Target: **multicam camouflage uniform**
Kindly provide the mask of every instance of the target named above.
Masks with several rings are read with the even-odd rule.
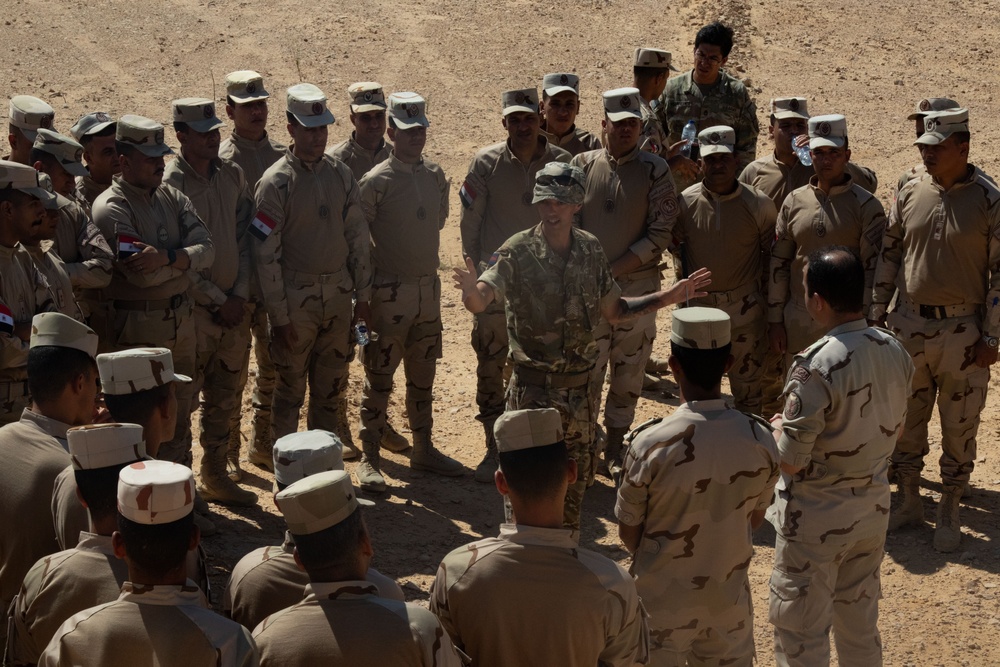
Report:
[[[862,318],[836,327],[795,357],[785,390],[786,400],[778,448],[781,463],[803,469],[792,477],[783,473],[767,516],[777,531],[775,561],[770,583],[770,621],[775,625],[775,658],[778,666],[829,664],[829,631],[832,626],[841,664],[881,665],[881,643],[877,627],[878,601],[881,596],[879,569],[888,522],[890,491],[887,476],[888,460],[903,422],[913,366],[904,347],[886,330],[869,327]]]

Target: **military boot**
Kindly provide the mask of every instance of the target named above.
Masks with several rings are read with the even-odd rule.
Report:
[[[898,506],[890,511],[888,530],[892,531],[907,525],[921,525],[924,519],[924,510],[920,495],[920,474],[912,474],[904,475],[900,472],[898,488]]]
[[[354,444],[353,437],[350,428],[350,421],[348,417],[348,401],[346,396],[343,392],[337,401],[335,420],[336,418],[336,424],[335,433],[343,444],[342,455],[343,460],[354,460],[361,454]]]
[[[271,414],[270,409],[255,408],[248,441],[248,460],[252,463],[269,471],[273,472],[271,430],[270,426],[271,420]]]
[[[391,423],[387,419],[380,444],[381,448],[394,453],[400,453],[410,449],[410,444],[404,436],[395,430]]]
[[[205,450],[200,466],[199,477],[201,494],[207,500],[226,505],[248,507],[257,505],[258,500],[257,495],[251,491],[243,489],[229,478],[226,471],[227,446],[223,445]]]
[[[961,539],[961,525],[959,511],[963,488],[962,486],[945,486],[937,510],[937,520],[933,544],[936,551],[944,553],[954,552],[959,548]]]
[[[499,467],[495,437],[493,433],[493,424],[483,426],[486,432],[486,454],[475,470],[474,479],[478,482],[486,484],[494,482],[495,474]]]
[[[668,373],[670,370],[668,360],[663,358],[659,358],[651,355],[648,359],[646,364],[645,371],[647,373],[655,375],[660,375]]]
[[[195,512],[193,516],[194,525],[198,526],[200,534],[203,537],[211,536],[217,532],[217,528],[212,521],[202,514]]]
[[[608,438],[604,456],[605,462],[609,470],[610,476],[617,487],[622,473],[622,468],[621,451],[623,446],[624,438],[628,431],[628,427],[607,427]]]
[[[410,465],[411,469],[433,472],[445,476],[453,477],[462,475],[465,471],[464,466],[458,461],[447,456],[436,449],[431,442],[428,433],[413,433],[413,451],[410,457]]]
[[[385,480],[380,471],[380,454],[378,445],[363,442],[363,451],[361,460],[355,472],[358,478],[360,488],[365,492],[382,494],[387,490]]]
[[[241,435],[237,421],[230,430],[230,439],[228,444],[226,469],[229,477],[233,482],[237,482],[241,481],[243,472],[240,465]]]
[[[274,472],[273,457],[273,445],[268,438],[264,440],[253,439],[248,450],[248,461],[253,464],[272,473]]]

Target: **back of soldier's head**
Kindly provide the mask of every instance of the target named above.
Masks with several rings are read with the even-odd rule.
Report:
[[[864,299],[864,267],[858,255],[851,249],[844,246],[828,246],[809,254],[805,277],[808,297],[818,293],[829,305],[835,313],[858,313],[862,311]]]
[[[672,314],[671,343],[671,353],[683,371],[685,380],[704,390],[711,390],[719,385],[728,363],[731,352],[731,322],[729,316],[721,309],[701,307],[676,308]]]
[[[147,426],[156,410],[162,407],[170,400],[172,389],[171,385],[176,382],[189,383],[192,378],[175,372],[171,350],[164,348],[135,348],[111,353],[99,354],[97,358],[106,405],[114,420],[139,423]]]
[[[69,383],[74,382],[81,376],[88,376],[96,373],[95,357],[98,337],[89,327],[61,313],[43,313],[33,317],[27,364],[28,388],[34,402],[42,404],[58,399]],[[96,377],[90,380],[96,382]]]
[[[530,502],[546,500],[565,492],[569,454],[564,440],[561,416],[556,409],[543,409],[507,411],[497,419],[494,428],[500,466],[510,492],[524,502]]]
[[[67,443],[77,486],[94,522],[115,516],[117,509],[117,488],[120,471],[127,466],[146,458],[142,427],[136,424],[99,424],[72,428],[67,431]]]

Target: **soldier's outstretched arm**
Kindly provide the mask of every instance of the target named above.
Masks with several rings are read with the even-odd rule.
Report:
[[[467,310],[475,314],[484,311],[488,305],[494,301],[495,297],[493,289],[486,283],[478,280],[478,276],[473,259],[467,256],[465,259],[466,265],[465,269],[455,266],[453,274],[454,286],[462,291],[462,301]]]
[[[703,289],[711,284],[711,272],[705,268],[700,268],[692,273],[689,277],[679,281],[667,290],[663,290],[638,297],[620,297],[617,301],[602,305],[603,316],[612,324],[629,321],[667,306],[691,299],[704,297],[708,293]]]

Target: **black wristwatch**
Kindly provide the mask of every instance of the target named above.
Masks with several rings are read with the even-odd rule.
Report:
[[[169,249],[165,252],[167,253],[168,262],[167,266],[171,266],[175,263],[177,258],[176,253],[173,249]]]
[[[1000,338],[991,336],[984,334],[981,339],[991,348],[996,349],[1000,344]]]

